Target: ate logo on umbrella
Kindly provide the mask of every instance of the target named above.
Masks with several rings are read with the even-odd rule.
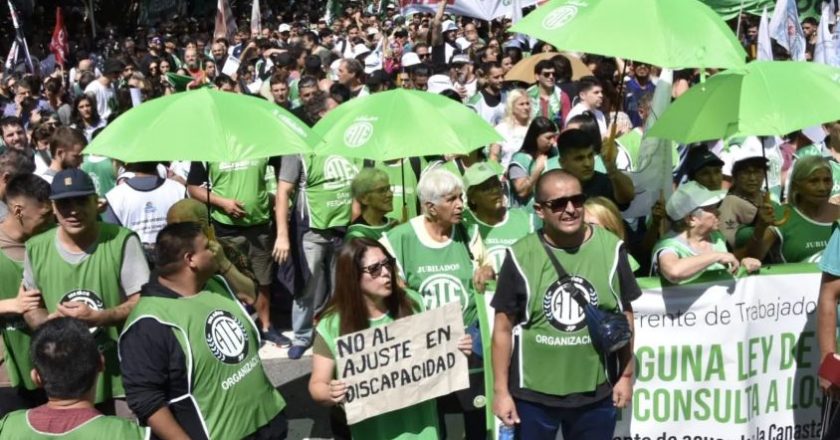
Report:
[[[552,30],[560,28],[567,24],[577,16],[578,12],[578,7],[585,7],[589,6],[586,2],[572,1],[567,4],[560,6],[547,15],[542,22],[542,26],[547,30]]]
[[[376,120],[376,118],[361,118],[348,127],[347,128],[344,133],[344,143],[349,148],[357,148],[363,146],[369,141],[373,134],[374,130],[373,124],[371,122]]]

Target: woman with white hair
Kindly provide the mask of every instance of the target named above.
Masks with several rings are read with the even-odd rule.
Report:
[[[479,234],[474,229],[471,233],[461,224],[465,208],[463,199],[464,187],[461,179],[445,169],[437,168],[423,174],[417,187],[423,214],[387,232],[381,240],[396,261],[399,274],[408,289],[419,292],[427,309],[433,309],[451,302],[460,302],[464,324],[476,340],[478,323],[475,294],[484,291],[485,283],[495,277]],[[453,395],[442,397],[439,406],[443,412],[463,412],[468,439],[482,437],[485,425],[484,408],[475,408],[475,402],[481,399],[468,399]],[[476,387],[483,382],[482,374],[471,376],[471,384],[475,383]],[[472,356],[470,362],[480,367],[481,361]]]
[[[501,122],[495,127],[497,131],[505,140],[500,144],[494,144],[490,146],[489,159],[499,162],[506,170],[512,159],[513,154],[520,150],[531,120],[531,102],[526,92],[522,89],[515,89],[508,92],[505,104],[505,114]]]

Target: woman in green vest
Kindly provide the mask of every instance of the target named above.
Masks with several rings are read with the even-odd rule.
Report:
[[[345,400],[347,391],[346,383],[337,377],[336,364],[336,341],[339,336],[369,328],[384,325],[424,310],[423,302],[417,293],[402,289],[397,279],[395,265],[382,244],[365,237],[347,241],[340,251],[336,263],[336,278],[345,281],[336,285],[334,295],[318,319],[315,338],[312,373],[309,384],[309,392],[315,401],[326,406],[338,405]],[[421,439],[437,440],[439,436],[437,409],[435,399],[424,402],[368,419],[350,426],[351,438],[364,440]],[[468,335],[459,344],[468,354],[472,342]]]
[[[350,224],[345,240],[349,240],[354,238],[365,237],[375,240],[380,239],[382,235],[397,223],[385,216],[393,210],[393,194],[388,174],[377,168],[364,168],[356,175],[351,184],[351,195],[361,208],[361,215]]]
[[[475,229],[471,233],[461,224],[464,215],[463,180],[444,168],[440,167],[427,172],[421,178],[417,188],[424,214],[387,232],[381,240],[397,262],[401,277],[408,288],[420,292],[427,309],[433,309],[450,302],[460,302],[464,324],[473,335],[478,335],[476,295],[484,290],[486,282],[496,277],[488,260],[483,242]],[[453,393],[440,399],[442,412],[464,414],[467,439],[483,438],[485,425],[484,408],[485,401],[480,385],[483,381],[483,375],[479,372],[471,376],[470,381],[473,386],[466,392]],[[474,355],[469,362],[480,370],[481,361]]]
[[[727,250],[725,239],[718,229],[718,208],[725,195],[723,190],[712,191],[695,181],[689,181],[678,188],[668,201],[666,207],[667,214],[674,222],[677,234],[660,240],[653,249],[651,274],[660,274],[668,281],[674,283],[686,283],[694,280],[707,271],[727,270],[733,273],[742,265],[751,273],[761,267],[761,262],[753,258],[745,258],[740,261]]]
[[[772,211],[762,211],[759,219],[747,243],[747,251],[750,256],[764,260],[772,248],[776,247],[780,248],[780,261],[771,261],[780,263],[793,262],[818,262],[831,235],[834,223],[840,216],[840,207],[829,202],[833,186],[832,168],[828,160],[821,156],[806,156],[797,160],[790,176],[790,191],[784,208],[787,219],[781,225],[773,226]]]
[[[557,149],[555,145],[558,129],[555,123],[545,117],[537,116],[531,123],[524,139],[520,150],[514,154],[507,171],[508,179],[511,185],[512,206],[532,208],[534,199],[533,190],[540,175],[549,170],[559,168],[559,158]]]

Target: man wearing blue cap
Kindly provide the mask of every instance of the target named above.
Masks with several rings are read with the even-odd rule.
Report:
[[[95,401],[101,411],[108,413],[130,414],[124,401],[124,393],[117,354],[117,339],[124,321],[138,300],[141,286],[149,280],[150,273],[139,238],[131,230],[99,221],[95,187],[90,177],[81,169],[65,169],[55,175],[51,186],[53,211],[58,221],[58,227],[30,239],[26,244],[26,254],[24,260],[24,284],[28,289],[41,291],[45,308],[38,308],[25,313],[24,317],[30,327],[37,328],[50,316],[67,316],[81,320],[89,326],[105,359],[104,369],[97,382]]]

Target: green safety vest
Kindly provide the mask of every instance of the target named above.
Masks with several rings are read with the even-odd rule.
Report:
[[[523,169],[530,175],[535,161],[531,155],[523,152],[516,152],[512,157],[512,163],[515,163]],[[515,195],[511,198],[516,201],[513,206],[526,207],[531,211],[533,211],[534,198],[534,192],[532,191],[527,200],[520,199]],[[559,156],[554,150],[546,162],[546,165],[543,173],[555,169],[560,169]],[[514,192],[513,188],[510,190]],[[513,185],[511,182],[511,188]]]
[[[19,410],[7,414],[0,422],[0,440],[17,440],[21,439],[34,440],[52,440],[59,438],[66,440],[110,440],[114,439],[127,440],[141,440],[150,438],[150,428],[144,428],[131,421],[121,417],[100,415],[94,417],[71,430],[60,434],[45,433],[35,430],[28,421],[28,410]]]
[[[660,272],[658,262],[658,257],[663,250],[668,249],[675,251],[679,258],[683,258],[697,255],[697,253],[682,241],[674,237],[669,237],[661,240],[656,243],[652,252],[651,271],[652,277]],[[721,232],[717,231],[713,231],[710,236],[710,240],[712,244],[712,249],[716,252],[728,252],[725,238]],[[727,267],[720,263],[714,263],[706,268],[704,271],[699,272],[692,277],[681,282],[678,284],[686,284],[700,277],[704,272],[708,271],[725,270]]]
[[[243,203],[246,216],[236,219],[229,217],[223,210],[213,208],[211,216],[214,220],[225,225],[244,226],[262,225],[270,221],[271,217],[270,206],[266,182],[267,158],[234,162],[207,163],[207,170],[212,191],[218,196],[229,199],[235,199]]]
[[[271,421],[285,406],[285,401],[266,376],[258,352],[260,344],[257,328],[222,278],[214,277],[209,280],[204,290],[193,296],[176,298],[142,297],[126,321],[125,332],[137,321],[148,318],[170,327],[187,357],[187,368],[190,380],[188,396],[173,396],[172,402],[189,396],[196,403],[209,439],[239,439],[253,433]]]
[[[347,158],[338,155],[322,156],[302,156],[301,157],[306,176],[305,186],[300,190],[309,216],[310,228],[321,230],[349,226],[352,207],[352,198],[350,192],[350,184],[361,168],[362,160]]]
[[[435,398],[408,407],[387,413],[350,425],[352,439],[375,440],[435,440],[439,439],[437,410]],[[316,331],[323,339],[335,358],[337,358],[336,341],[340,335],[340,316],[336,313],[330,313],[322,318],[317,326]],[[370,320],[370,327],[376,327],[392,323],[394,319],[387,314],[377,319]],[[410,297],[418,306],[416,312],[423,312],[420,297],[416,297],[407,291]]]
[[[109,191],[115,187],[116,183],[116,177],[112,159],[97,157],[93,160],[90,155],[86,155],[80,168],[87,173],[91,178],[97,193],[100,197],[104,197]]]
[[[385,215],[399,222],[403,221],[402,215],[404,199],[407,212],[407,219],[413,218],[419,214],[417,207],[418,196],[416,191],[418,183],[418,179],[410,162],[408,160],[396,163],[395,165],[390,165],[380,161],[375,162],[374,168],[384,171],[388,176],[393,196],[393,210]]]
[[[786,263],[807,262],[819,262],[823,251],[826,247],[833,230],[833,223],[820,223],[805,217],[797,208],[790,206],[792,211],[788,221],[782,225],[771,227],[780,240],[782,261]]]
[[[398,224],[395,220],[389,219],[386,224],[379,226],[372,226],[364,224],[351,224],[348,228],[345,238],[347,240],[354,238],[366,237],[377,241],[388,231]]]
[[[102,310],[119,306],[124,300],[121,292],[120,275],[126,241],[134,234],[131,230],[107,223],[99,223],[99,236],[95,251],[79,264],[70,264],[61,257],[56,249],[57,227],[28,240],[26,244],[27,257],[31,263],[35,283],[41,292],[48,312],[52,313],[56,311],[58,304],[69,301],[80,301],[97,310]],[[95,404],[117,397],[125,396],[121,379],[117,348],[119,325],[110,327],[91,329],[95,336],[97,344],[105,359],[104,371],[99,376],[96,388]]]
[[[2,335],[5,352],[4,360],[11,385],[15,387],[22,387],[28,390],[34,390],[38,388],[31,379],[30,371],[33,367],[29,354],[31,334],[21,315],[7,315],[2,317]],[[22,278],[24,264],[13,260],[0,250],[0,280],[4,280],[0,284],[0,300],[16,298]]]
[[[419,238],[415,228],[423,228],[423,217],[419,216],[387,232],[383,238],[396,260],[403,278],[409,287],[422,295],[426,309],[434,309],[450,302],[460,301],[465,326],[469,326],[477,320],[474,290],[471,285],[475,266],[466,247],[474,241],[469,237],[477,238],[477,231],[464,237],[460,228],[455,227],[450,240],[445,243],[423,243]]]
[[[470,210],[465,210],[463,222],[469,231],[477,230],[481,237],[487,250],[487,254],[494,270],[498,274],[505,257],[507,249],[520,239],[534,231],[533,214],[522,208],[513,208],[508,210],[503,220],[498,224],[490,225],[483,222]]]
[[[579,289],[590,303],[596,303],[600,309],[615,312],[620,311],[619,286],[616,268],[621,241],[614,235],[599,227],[592,227],[592,235],[573,254],[561,249],[552,249],[560,263],[572,278],[559,286],[556,270],[548,258],[537,234],[530,234],[512,246],[509,253],[521,276],[526,280],[527,298],[527,320],[517,325],[514,334],[519,384],[511,384],[514,389],[521,388],[555,396],[592,392],[607,380],[605,367],[601,358],[592,345],[583,310],[571,297],[570,289]]]

